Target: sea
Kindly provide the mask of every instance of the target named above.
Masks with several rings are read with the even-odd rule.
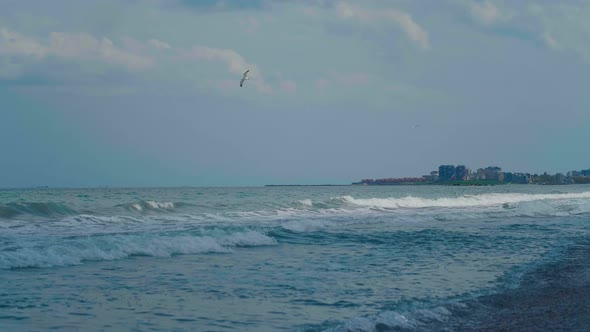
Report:
[[[543,186],[539,185],[459,186],[417,186],[314,186],[219,188],[156,188],[12,189],[0,190],[0,331],[465,331],[589,331],[590,323],[590,185]]]

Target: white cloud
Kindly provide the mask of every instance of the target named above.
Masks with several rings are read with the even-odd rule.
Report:
[[[427,31],[414,21],[411,15],[405,12],[399,10],[393,9],[376,10],[357,7],[352,6],[343,2],[341,2],[336,5],[336,12],[341,19],[355,19],[362,23],[369,24],[379,20],[384,20],[392,22],[398,25],[410,39],[424,49],[428,49],[430,45]]]
[[[229,72],[236,75],[237,81],[245,71],[249,69],[250,71],[249,75],[251,79],[250,84],[254,85],[259,92],[266,93],[272,92],[272,88],[265,82],[260,71],[256,65],[248,63],[239,53],[231,49],[221,49],[202,46],[194,46],[186,55],[190,58],[199,60],[220,61],[226,64]]]
[[[0,55],[23,56],[32,56],[39,59],[52,56],[60,58],[90,61],[97,61],[117,65],[121,65],[133,70],[137,70],[149,68],[153,65],[153,59],[132,53],[118,47],[108,38],[98,39],[88,34],[82,33],[75,34],[58,32],[52,32],[47,41],[38,40],[9,30],[4,28],[0,28]]]
[[[500,11],[494,4],[487,0],[482,2],[472,1],[469,2],[470,12],[473,17],[480,22],[486,24],[490,24],[495,22],[500,19],[502,15]]]
[[[48,50],[49,54],[61,57],[85,60],[101,61],[113,64],[122,65],[134,70],[148,68],[153,65],[152,59],[128,52],[115,46],[113,42],[107,38],[98,39],[90,35],[83,33],[76,34],[60,33],[55,32],[50,35]]]
[[[0,54],[7,55],[19,55],[41,57],[46,56],[46,48],[34,39],[9,30],[4,28],[0,28],[0,40],[2,41],[0,44]]]
[[[545,32],[542,36],[542,40],[544,41],[546,45],[552,49],[557,50],[561,49],[561,46],[553,36],[547,32]]]
[[[573,53],[586,61],[590,61],[590,47],[588,42],[590,39],[590,5],[586,4],[577,4],[549,3],[551,4],[535,5],[529,6],[529,13],[540,23],[540,31],[538,35],[543,43],[550,49]]]
[[[150,39],[148,42],[149,45],[157,49],[170,49],[171,47],[170,45],[162,41],[155,39]]]

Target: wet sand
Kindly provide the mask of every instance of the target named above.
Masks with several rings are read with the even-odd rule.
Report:
[[[458,311],[454,313],[454,323],[439,330],[448,331],[590,331],[590,244],[583,244],[570,248],[564,260],[557,263],[549,264],[524,275],[519,287],[499,294],[483,296],[468,304],[469,309],[462,312]]]

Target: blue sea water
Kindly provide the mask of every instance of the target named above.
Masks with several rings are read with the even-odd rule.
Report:
[[[564,261],[569,248],[588,241],[590,233],[590,186],[527,186],[508,185],[484,187],[413,186],[277,187],[235,188],[160,188],[0,190],[0,331],[36,331],[55,330],[78,331],[320,331],[455,330],[468,315],[477,299],[521,287],[522,276],[540,267]],[[469,326],[477,328],[478,321],[471,321]]]

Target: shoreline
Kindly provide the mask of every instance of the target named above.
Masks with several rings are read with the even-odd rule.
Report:
[[[450,321],[439,326],[430,326],[435,330],[478,331],[586,331],[590,330],[590,302],[586,299],[590,298],[590,243],[576,244],[569,248],[564,258],[560,261],[546,264],[524,274],[518,287],[513,289],[508,289],[500,293],[482,296],[465,302],[469,309],[464,309],[453,312],[453,317]]]
[[[277,184],[267,184],[269,185],[264,185],[264,187],[334,187],[349,186],[353,186],[350,184],[320,184],[316,185],[312,184],[287,184],[283,185]]]

